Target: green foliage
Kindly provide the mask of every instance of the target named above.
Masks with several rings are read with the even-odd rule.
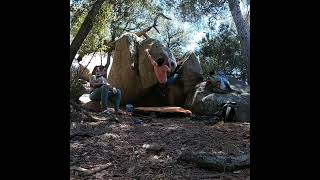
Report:
[[[188,21],[192,22],[196,22],[200,20],[204,17],[208,18],[209,22],[214,20],[221,16],[226,15],[223,13],[227,12],[225,10],[227,9],[226,0],[183,0],[185,1],[181,1],[178,5],[179,12],[181,15],[182,19]]]
[[[87,36],[77,53],[83,56],[89,54],[93,52],[102,51],[107,52],[109,47],[103,42],[110,42],[125,32],[136,31],[134,30],[142,29],[145,24],[147,17],[149,17],[151,12],[154,12],[154,8],[152,5],[150,0],[116,0],[111,3],[104,3],[101,8],[96,18],[93,26],[90,32]],[[75,1],[71,4],[70,17],[70,43],[76,35],[80,28],[91,7],[95,0],[78,0],[80,1]]]
[[[122,2],[118,1],[116,2],[113,7],[113,13],[112,20],[110,26],[110,30],[111,36],[107,40],[112,41],[116,38],[120,36],[125,32],[135,32],[140,30],[152,24],[152,20],[151,15],[155,10],[150,1],[145,0],[145,1],[134,0],[128,1],[130,0]]]
[[[111,5],[106,3],[104,3],[101,8],[94,22],[94,24],[90,32],[84,41],[78,52],[79,54],[83,56],[102,49],[106,49],[107,47],[103,44],[103,40],[104,38],[107,34],[107,28],[110,22],[112,11]],[[74,8],[74,13],[71,22],[71,35],[70,39],[72,40],[75,36],[76,34],[79,30],[85,18],[91,7],[90,8],[88,4],[84,5],[81,5],[77,7]]]
[[[206,70],[206,67],[214,67],[217,69],[226,70],[229,74],[236,70],[242,73],[241,78],[246,79],[247,72],[246,74],[243,70],[247,69],[250,58],[246,52],[250,52],[249,46],[247,46],[248,42],[243,40],[245,37],[241,38],[243,47],[242,49],[246,49],[244,52],[246,56],[245,57],[240,55],[240,46],[239,38],[230,38],[233,37],[227,34],[229,33],[221,33],[216,37],[221,37],[214,39],[208,39],[208,43],[207,41],[206,44],[202,44],[202,50],[204,54],[203,60],[205,65],[204,69]],[[208,27],[216,27],[217,20],[226,19],[226,17],[231,17],[235,20],[237,20],[237,24],[242,23],[239,22],[239,18],[235,18],[231,16],[229,5],[231,1],[229,0],[186,0],[178,2],[179,11],[183,20],[196,23],[202,20],[206,20]],[[250,6],[250,0],[241,0],[247,8],[248,12],[247,23],[250,18],[249,12]],[[235,0],[231,2],[236,3],[240,0]],[[242,59],[246,58],[246,64]],[[212,52],[208,51],[209,48]],[[238,39],[236,40],[230,40],[232,39]],[[243,36],[245,34],[240,34]],[[238,62],[236,61],[238,58]]]
[[[160,18],[158,24],[157,29],[159,30],[160,34],[155,30],[153,29],[150,34],[150,37],[157,39],[163,42],[166,46],[172,50],[174,54],[178,56],[182,56],[183,54],[183,47],[187,45],[191,39],[191,34],[185,29],[182,28],[184,27],[179,26],[178,22],[173,22],[173,20],[161,19]]]
[[[208,34],[207,37],[203,39],[200,45],[200,54],[201,64],[205,74],[212,70],[218,71],[222,70],[227,74],[232,74],[241,79],[245,80],[247,72],[246,70],[247,66],[241,53],[240,43],[239,38],[236,34],[236,31],[227,24],[221,24],[215,36],[211,38]]]

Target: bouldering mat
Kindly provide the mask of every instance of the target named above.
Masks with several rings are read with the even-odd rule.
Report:
[[[168,106],[164,107],[135,107],[134,110],[134,114],[139,114],[148,115],[152,114],[164,116],[191,116],[192,114],[193,113],[189,110],[179,107],[173,107]]]

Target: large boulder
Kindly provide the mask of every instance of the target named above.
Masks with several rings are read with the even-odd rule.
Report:
[[[127,33],[122,36],[116,41],[113,62],[108,78],[108,82],[112,85],[122,90],[122,97],[121,104],[134,104],[141,101],[141,97],[145,96],[158,82],[155,76],[153,68],[150,62],[146,57],[144,51],[146,48],[150,48],[150,54],[156,59],[165,55],[171,66],[172,72],[176,66],[176,61],[170,50],[163,45],[160,41],[150,38],[145,40],[132,33]],[[135,61],[135,69],[133,70],[130,65]]]
[[[192,94],[195,90],[195,86],[199,83],[203,81],[202,70],[199,61],[196,56],[193,52],[189,52],[185,54],[183,58],[185,62],[181,68],[181,71],[179,72],[180,76],[175,84],[169,87],[168,96],[162,96],[158,89],[156,85],[157,81],[155,80],[155,84],[150,84],[151,88],[148,88],[148,92],[146,93],[140,99],[142,100],[138,104],[141,106],[184,106],[186,98],[188,94]],[[152,82],[151,78],[155,78],[152,70],[151,72],[146,72],[142,74],[151,74],[146,77],[147,81]]]
[[[92,75],[88,68],[84,66],[81,64],[80,65],[80,70],[81,74],[80,78],[88,82],[89,82]]]
[[[139,74],[143,89],[147,89],[158,83],[158,81],[155,75],[153,67],[149,60],[146,56],[144,50],[148,48],[149,50],[150,48],[150,54],[155,60],[161,57],[165,58],[168,62],[170,66],[171,72],[173,72],[177,66],[176,59],[172,53],[171,53],[170,49],[164,46],[160,41],[153,39],[150,38],[143,41],[139,49],[139,59],[138,64]]]
[[[86,89],[83,85],[79,80],[71,80],[70,83],[70,100],[75,101],[79,101],[79,99],[82,95],[86,93]]]
[[[90,111],[97,112],[99,112],[103,110],[100,103],[98,102],[90,101],[82,105],[84,108]]]
[[[81,99],[79,99],[81,103],[84,108],[90,111],[96,112],[100,112],[104,110],[103,109],[101,105],[101,102],[93,101],[91,101],[89,97],[91,95],[87,94],[84,94],[84,95],[79,98]],[[115,99],[113,95],[109,100],[108,103],[108,109],[113,111]]]
[[[248,92],[250,95],[250,86],[249,86],[244,82],[237,79],[232,76],[227,76],[228,79],[231,87],[232,89],[241,93],[247,94]]]
[[[86,68],[82,65],[76,60],[74,60],[71,65],[70,70],[70,99],[73,101],[78,101],[80,97],[84,94],[88,92],[88,89],[82,84],[84,84],[83,80],[88,81],[90,80],[91,74],[87,68]],[[77,78],[79,79],[74,79]]]
[[[230,93],[226,94],[213,93],[210,89],[206,87],[206,82],[203,82],[197,85],[194,93],[188,96],[184,106],[189,109],[194,113],[204,115],[212,115],[219,110],[222,105],[228,101],[232,101],[237,103],[239,105],[237,113],[238,113],[238,117],[237,121],[250,121],[250,94],[249,87],[243,83],[240,82],[235,79],[228,78],[232,87],[235,88],[237,92]]]
[[[203,71],[201,67],[200,63],[194,52],[190,52],[185,54],[186,58],[187,59],[183,65],[182,70],[181,82],[183,83],[184,90],[184,94],[187,94],[193,91],[196,85],[203,81]]]
[[[122,97],[121,102],[122,104],[127,103],[133,103],[136,99],[140,95],[142,87],[140,80],[135,71],[133,71],[130,67],[133,61],[132,57],[134,56],[137,47],[136,47],[135,43],[139,44],[142,39],[132,34],[128,34],[123,36],[117,40],[115,45],[115,49],[113,53],[113,62],[108,77],[108,82],[112,85],[116,87],[121,89],[122,93]]]
[[[183,64],[181,71],[181,75],[176,84],[171,87],[168,95],[169,101],[169,105],[182,106],[185,104],[186,97],[191,93],[195,92],[195,86],[201,82],[203,81],[203,71],[201,67],[200,63],[194,52],[188,52],[182,57],[185,61]]]
[[[88,81],[90,80],[91,74],[88,68],[87,68],[81,64],[76,60],[74,60],[71,65],[70,70],[70,79],[72,79],[78,76],[78,78],[83,79],[83,80]]]

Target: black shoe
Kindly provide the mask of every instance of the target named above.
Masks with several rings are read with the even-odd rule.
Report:
[[[100,113],[106,115],[111,115],[111,112],[110,111],[106,109],[107,110],[104,110]]]
[[[159,87],[157,89],[158,94],[162,96],[166,96],[166,95],[163,88]]]
[[[166,96],[168,95],[169,89],[167,86],[163,91]]]
[[[166,96],[165,89],[164,88],[160,88],[161,94],[162,96]]]

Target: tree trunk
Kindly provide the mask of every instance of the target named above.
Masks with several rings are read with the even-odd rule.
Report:
[[[111,53],[114,47],[113,46],[109,48],[111,48],[111,50],[109,50],[107,58],[107,62],[105,66],[105,67],[107,70],[111,62]],[[111,39],[111,41],[112,43],[115,39],[115,32],[110,33],[112,34]]]
[[[97,0],[93,5],[91,9],[86,17],[79,30],[71,44],[70,49],[70,67],[71,65],[73,60],[81,46],[83,42],[92,28],[95,18],[99,11],[102,5],[105,0]]]
[[[108,52],[107,58],[107,62],[105,66],[105,67],[107,70],[110,64],[111,58],[111,52]]]
[[[242,15],[240,8],[240,4],[239,0],[228,0],[230,10],[237,29],[238,35],[239,33],[241,47],[242,53],[244,57],[248,64],[247,74],[248,84],[250,84],[250,35],[249,28]]]

